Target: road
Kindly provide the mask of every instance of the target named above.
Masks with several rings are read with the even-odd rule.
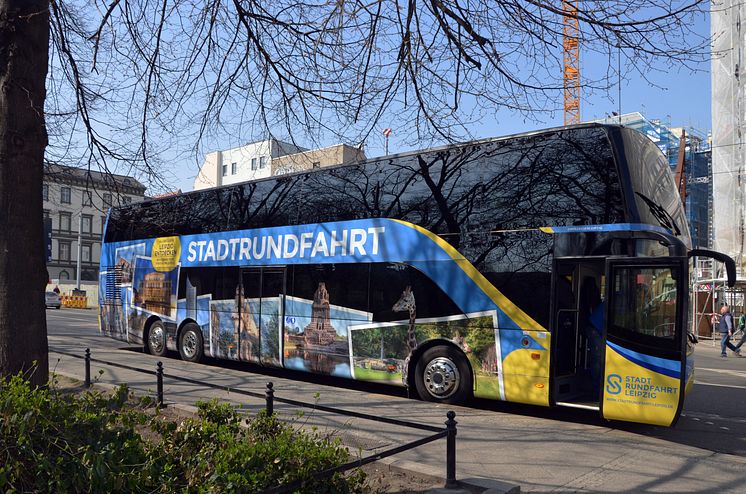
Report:
[[[670,428],[602,421],[595,413],[571,409],[548,409],[482,400],[471,407],[455,407],[459,424],[458,457],[458,478],[477,477],[492,478],[519,485],[526,492],[746,492],[746,358],[719,358],[719,345],[706,340],[698,345],[695,392],[687,398],[684,412],[676,427]],[[438,425],[442,424],[447,407],[406,399],[403,390],[287,371],[266,369],[244,364],[214,362],[193,365],[172,357],[163,360],[167,375],[180,375],[226,387],[262,392],[267,381],[272,380],[279,396]],[[47,312],[51,368],[67,374],[83,376],[82,361],[55,352],[81,353],[88,346],[95,358],[153,369],[157,359],[127,344],[98,335],[95,311],[65,309]],[[422,436],[416,432],[313,412],[302,421],[334,429],[365,452]],[[191,404],[200,399],[216,396],[259,409],[263,401],[203,388],[166,379],[166,401]],[[401,463],[428,473],[442,473],[444,445],[436,444],[401,454]],[[152,393],[155,388],[154,377],[108,367],[99,378],[103,382],[128,382],[133,389]],[[280,412],[296,413],[280,406]],[[100,366],[93,366],[94,377]]]

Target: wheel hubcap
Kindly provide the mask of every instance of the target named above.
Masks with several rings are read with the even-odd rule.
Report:
[[[423,376],[426,388],[430,395],[439,399],[444,399],[449,397],[455,393],[459,387],[460,381],[460,377],[458,369],[455,362],[445,357],[437,357],[428,363],[424,370]]]
[[[162,352],[165,344],[165,338],[164,329],[159,326],[151,328],[149,336],[149,344],[152,352],[157,354]]]
[[[182,345],[183,354],[189,358],[193,357],[196,353],[197,347],[197,337],[191,330],[183,336]]]

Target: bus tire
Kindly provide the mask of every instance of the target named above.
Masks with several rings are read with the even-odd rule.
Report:
[[[146,350],[151,354],[157,356],[163,356],[167,353],[166,342],[166,333],[164,325],[160,320],[156,320],[149,326],[146,342]]]
[[[204,351],[202,334],[200,328],[194,323],[187,323],[181,330],[178,341],[178,349],[181,359],[190,362],[198,362],[202,359]]]
[[[460,352],[453,347],[442,345],[427,349],[418,360],[415,369],[414,383],[417,393],[422,400],[443,403],[461,403],[467,401],[471,394],[471,374],[468,362]]]

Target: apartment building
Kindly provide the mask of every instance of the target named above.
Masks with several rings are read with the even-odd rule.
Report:
[[[255,180],[272,176],[272,160],[285,155],[305,151],[305,149],[292,144],[273,139],[269,139],[250,143],[233,149],[215,151],[207,154],[194,183],[194,190],[198,190],[243,182],[250,180]]]
[[[350,163],[365,160],[365,155],[362,149],[344,144],[339,144],[322,148],[310,150],[272,139],[253,143],[237,148],[207,154],[204,162],[194,182],[194,190],[223,186],[289,173],[316,168]]]
[[[107,212],[110,207],[144,200],[145,187],[134,178],[122,175],[108,174],[78,168],[56,165],[47,165],[44,172],[43,197],[45,223],[51,227],[51,252],[47,261],[47,268],[49,279],[61,282],[77,280],[77,266],[78,238],[80,234],[81,281],[97,281],[102,235],[105,225]]]
[[[331,146],[287,155],[272,160],[272,169],[273,175],[278,175],[316,168],[346,164],[362,161],[366,159],[365,153],[362,149],[344,144],[339,144]]]

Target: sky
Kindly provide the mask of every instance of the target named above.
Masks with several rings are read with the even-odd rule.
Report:
[[[580,110],[582,122],[603,118],[620,109],[622,113],[639,112],[649,119],[658,119],[669,126],[693,128],[706,135],[711,128],[710,63],[700,64],[694,72],[688,68],[661,69],[646,75],[649,81],[637,74],[629,73],[607,93],[600,91],[583,91]],[[468,129],[475,138],[495,137],[563,125],[562,101],[557,101],[559,110],[551,114],[538,115],[533,119],[528,119],[523,116],[500,112],[492,118],[486,117]],[[391,121],[383,120],[379,129],[366,143],[365,154],[370,158],[384,155],[384,140],[382,132],[385,127],[392,127],[392,134],[389,141],[389,153],[394,154],[419,149],[407,141],[411,134],[410,129],[397,127],[394,114]],[[173,183],[173,190],[192,191],[194,178],[198,171],[202,158],[191,155],[188,163],[182,162],[178,169],[172,171],[169,183]],[[581,79],[585,74],[590,78],[600,70],[606,70],[607,62],[584,52],[581,44],[580,53]],[[710,36],[709,14],[700,17],[692,28],[700,35]],[[222,142],[218,139],[208,143],[203,147],[211,150],[231,148],[241,144],[232,139]],[[622,55],[622,72],[626,73]],[[621,85],[621,105],[618,99]],[[313,146],[299,142],[299,145]],[[323,145],[337,144],[330,142]]]

